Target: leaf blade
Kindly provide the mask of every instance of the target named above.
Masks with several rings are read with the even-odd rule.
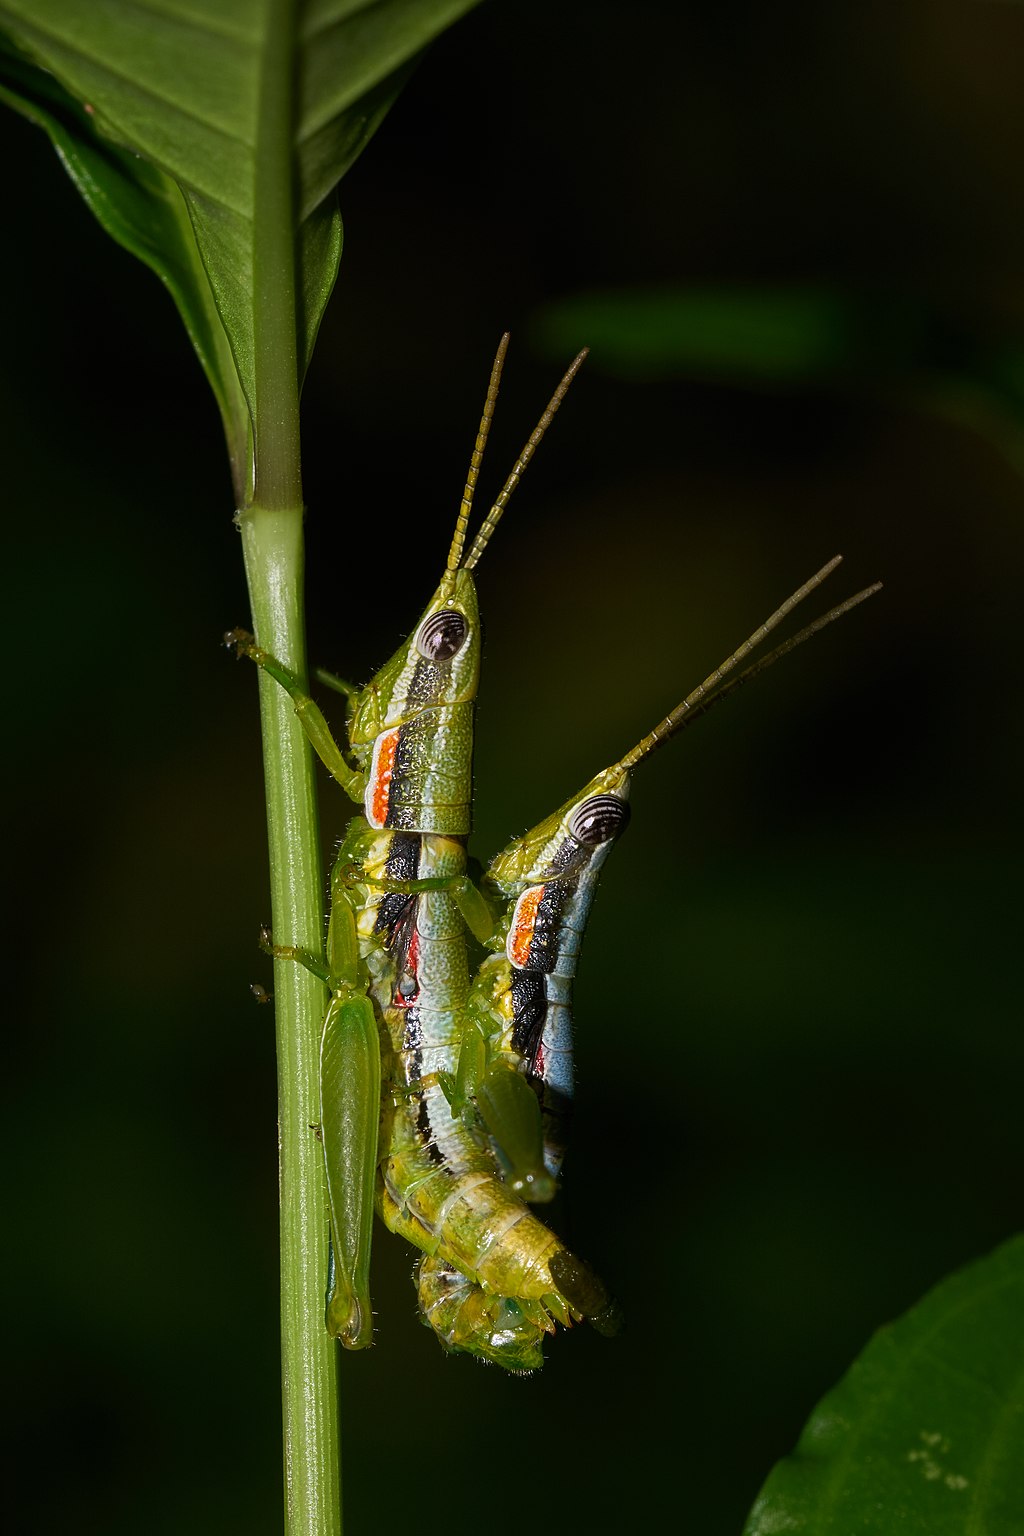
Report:
[[[8,49],[0,34],[0,99],[45,131],[91,213],[113,239],[154,271],[170,292],[217,400],[229,444],[239,443],[247,457],[248,413],[224,330],[208,287],[183,196],[173,181],[152,166],[100,135],[88,112],[66,92],[57,80]]]
[[[177,230],[162,230],[172,248],[190,257],[173,276],[160,269],[159,248],[143,256],[172,288],[234,438],[233,460],[252,459],[252,437],[260,437],[258,377],[294,322],[298,333],[287,364],[300,388],[341,258],[341,224],[335,196],[338,183],[373,135],[424,47],[478,0],[117,0],[0,0],[0,25],[27,59],[42,101],[41,70],[55,77],[64,96],[64,140],[78,134],[119,159],[118,174],[124,182],[137,155],[139,194],[172,204]],[[266,234],[279,226],[284,204],[291,209],[293,267],[290,296],[281,293],[281,262],[272,261],[275,291],[267,293]],[[273,346],[262,345],[258,334],[269,307],[283,302],[292,317],[275,330]],[[183,201],[192,234],[187,234],[168,182]],[[239,423],[239,390],[254,428]],[[86,199],[103,223],[103,199]],[[277,156],[281,173],[268,178],[265,167]],[[34,105],[22,90],[21,110]],[[268,393],[281,398],[281,380]],[[213,311],[224,336],[217,339]]]
[[[1020,1237],[944,1281],[899,1320],[876,1334],[847,1374],[814,1410],[794,1452],[773,1469],[749,1516],[743,1536],[847,1536],[851,1530],[867,1536],[918,1536],[1018,1536],[1024,1523],[1024,1327],[1024,1237]]]

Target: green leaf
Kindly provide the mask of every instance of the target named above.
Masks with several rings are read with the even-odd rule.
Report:
[[[0,99],[46,130],[64,165],[90,210],[113,238],[157,273],[169,290],[181,314],[190,339],[217,398],[229,447],[238,444],[243,449],[240,467],[243,471],[251,456],[249,417],[226,338],[200,259],[184,199],[174,182],[154,167],[99,135],[92,117],[61,86],[53,76],[19,58],[0,38]]]
[[[1011,323],[1006,337],[995,341],[990,325],[924,294],[790,284],[783,286],[719,286],[583,292],[543,307],[534,321],[534,338],[541,351],[556,360],[585,338],[593,353],[591,366],[627,380],[687,379],[744,387],[857,390],[916,411],[934,412],[982,435],[1019,474],[1024,474],[1024,351]]]
[[[841,1382],[815,1409],[793,1454],[775,1466],[751,1513],[743,1536],[893,1536],[1020,1536],[1024,1528],[1024,1237],[1020,1237],[941,1283],[897,1322],[878,1332]]]
[[[544,349],[562,356],[568,337],[584,335],[603,368],[630,377],[706,377],[722,380],[800,382],[827,379],[855,370],[867,354],[863,307],[846,295],[825,288],[695,288],[581,293],[547,307],[537,319],[538,338]],[[886,336],[886,347],[901,345],[903,326],[896,337]]]
[[[249,449],[239,437],[239,389],[254,423],[257,460],[261,436],[298,435],[281,400],[290,376],[296,399],[340,259],[341,228],[334,190],[391,105],[421,49],[477,0],[87,0],[0,0],[0,25],[27,62],[7,59],[1,80],[6,98],[49,131],[88,204],[109,231],[159,272],[175,297],[222,408],[235,460]],[[269,504],[286,504],[297,488],[293,483],[275,487]]]

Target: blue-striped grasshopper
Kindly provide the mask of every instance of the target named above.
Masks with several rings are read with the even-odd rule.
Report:
[[[535,1091],[534,1125],[517,1121],[515,1147],[495,1146],[500,1161],[508,1169],[534,1168],[533,1183],[546,1199],[562,1163],[573,1094],[572,988],[582,939],[604,860],[629,822],[631,775],[641,761],[737,688],[880,589],[877,583],[841,603],[756,661],[744,667],[755,650],[841,563],[837,556],[792,595],[718,667],[616,763],[598,773],[560,809],[508,845],[488,866],[481,893],[498,916],[486,945],[497,952],[484,961],[473,980],[468,1007],[470,1022],[449,1096],[456,1113],[483,1099],[482,1120],[491,1129],[496,1119],[487,1101],[502,1089],[501,1062]],[[543,1173],[537,1170],[541,1122],[543,1130]]]
[[[327,769],[366,813],[351,822],[332,870],[326,957],[266,942],[272,953],[303,963],[331,989],[321,1048],[321,1121],[332,1236],[333,1268],[327,1306],[327,1327],[349,1349],[373,1342],[368,1273],[373,1196],[386,1225],[480,1285],[492,1325],[478,1331],[475,1353],[521,1367],[511,1315],[523,1315],[532,1334],[592,1312],[600,1318],[609,1306],[602,1288],[497,1173],[488,1144],[452,1116],[440,1082],[455,1072],[464,1028],[469,979],[464,922],[480,920],[466,869],[465,841],[470,819],[472,718],[479,666],[479,622],[472,572],[583,358],[582,352],[567,371],[464,559],[462,551],[508,338],[498,349],[445,573],[410,638],[363,690],[326,675],[348,698],[347,737],[351,763],[299,679],[240,630],[225,637],[238,653],[252,658],[290,693],[304,730]],[[382,1044],[386,1090],[378,1140]]]
[[[481,895],[497,914],[491,935],[480,935],[496,953],[483,961],[473,981],[458,1071],[444,1086],[454,1113],[471,1119],[477,1111],[501,1165],[522,1187],[524,1171],[531,1169],[535,1197],[549,1198],[562,1161],[573,1090],[572,983],[601,865],[628,823],[631,773],[650,754],[734,690],[878,590],[877,583],[841,603],[750,665],[743,665],[768,636],[841,563],[837,556],[781,605],[747,640],[623,757],[599,773],[557,811],[507,846],[488,866]],[[420,1309],[449,1348],[475,1353],[494,1316],[469,1276],[435,1259],[421,1261],[418,1276]],[[594,1324],[612,1332],[619,1315],[600,1282],[581,1273],[578,1285],[594,1284]],[[518,1357],[521,1365],[540,1364],[541,1334],[528,1339],[525,1319],[519,1321]],[[501,1129],[495,1103],[505,1112]],[[513,1142],[501,1143],[506,1128]]]

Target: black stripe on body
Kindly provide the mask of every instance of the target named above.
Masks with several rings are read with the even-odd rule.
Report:
[[[398,728],[398,736],[393,762],[385,824],[389,828],[408,824],[408,806],[411,797],[414,808],[418,808],[418,791],[410,797],[410,789],[414,781],[418,784],[422,781],[422,771],[415,773],[423,753],[422,738],[424,727],[423,713],[442,706],[443,696],[450,672],[450,666],[420,658],[416,663],[403,706],[411,714]]]
[[[373,931],[384,936],[384,947],[393,957],[404,956],[412,933],[404,931],[409,927],[408,919],[415,910],[416,896],[386,891],[379,900]],[[384,870],[385,878],[396,881],[407,881],[417,877],[421,844],[420,836],[414,833],[396,832],[391,839]]]
[[[574,893],[573,883],[564,879],[548,881],[536,911],[527,964],[529,971],[546,974],[554,971],[559,959],[559,939],[563,909]]]
[[[532,971],[522,971],[512,967],[511,991],[513,1016],[511,1041],[514,1050],[532,1065],[542,1036],[547,1006],[544,978],[542,974]]]
[[[420,1093],[418,1097],[418,1101],[416,1121],[423,1145],[431,1161],[439,1165],[444,1164],[445,1160],[444,1155],[437,1144],[429,1113],[428,1100],[426,1094]]]
[[[582,864],[588,861],[588,852],[573,838],[567,836],[548,865],[545,878],[549,879],[572,872]]]
[[[405,1014],[405,1026],[402,1044],[403,1051],[419,1053],[423,1045],[424,1035],[418,1007],[413,1006],[408,1008]],[[413,1064],[414,1074],[418,1073],[422,1066],[418,1053],[417,1058]]]
[[[395,1006],[410,1008],[416,1001],[419,991],[413,947],[416,934],[418,899],[416,895],[397,892],[385,892],[379,900],[374,931],[383,937],[383,947],[393,961],[396,977],[392,1000]],[[397,881],[413,880],[418,873],[422,843],[419,834],[395,832],[392,836],[384,868],[385,878]]]
[[[439,662],[420,657],[416,663],[405,699],[405,709],[417,708],[424,709],[439,706],[445,702],[444,697],[451,671],[450,662]]]
[[[385,825],[391,827],[401,824],[408,817],[403,815],[409,799],[408,791],[411,783],[411,776],[417,762],[417,754],[414,750],[417,734],[415,720],[400,726],[393,763]]]
[[[542,1054],[543,1034],[549,1001],[547,996],[548,980],[543,974],[513,970],[511,986],[513,1009],[512,1046],[526,1062],[526,1080],[536,1095],[541,1109],[545,1157],[552,1172],[558,1173],[568,1143],[573,1109],[572,1097],[547,1081]]]

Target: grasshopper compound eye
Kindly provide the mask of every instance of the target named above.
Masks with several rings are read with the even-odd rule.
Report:
[[[606,794],[591,797],[582,803],[573,814],[569,824],[569,832],[579,843],[591,847],[600,845],[618,836],[629,822],[630,810],[628,803],[615,796]]]
[[[468,638],[469,626],[464,616],[456,610],[443,610],[430,616],[422,625],[415,642],[417,651],[426,659],[439,662],[449,660],[457,654]]]

